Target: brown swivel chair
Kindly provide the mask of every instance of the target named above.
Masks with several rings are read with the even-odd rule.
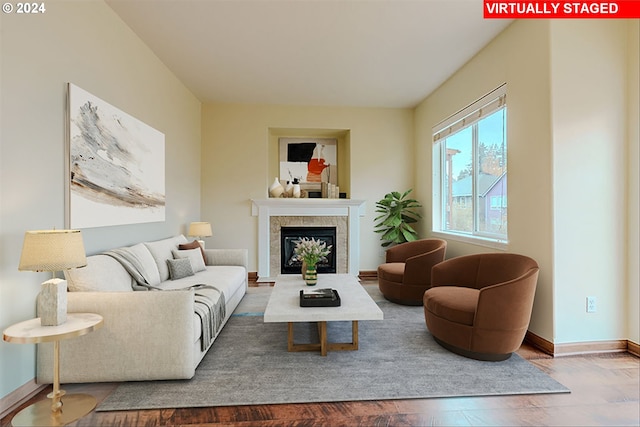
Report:
[[[424,311],[427,328],[439,344],[453,352],[473,359],[498,361],[508,359],[521,345],[529,325],[539,270],[537,262],[526,256],[508,253],[485,253],[458,257],[447,260],[435,266],[432,270],[431,288],[424,293]]]
[[[386,250],[386,263],[379,266],[377,271],[378,275],[379,288],[384,297],[388,300],[398,304],[419,306],[423,304],[423,294],[431,285],[431,270],[433,266],[444,260],[447,242],[440,239],[424,239],[400,244]]]

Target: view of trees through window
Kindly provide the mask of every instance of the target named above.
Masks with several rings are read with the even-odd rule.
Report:
[[[504,106],[491,114],[447,137],[442,143],[442,211],[442,231],[462,232],[497,238],[507,238],[507,152],[506,129],[506,107]]]

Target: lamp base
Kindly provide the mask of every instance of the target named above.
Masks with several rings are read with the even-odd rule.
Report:
[[[41,320],[41,326],[57,326],[66,322],[67,318],[67,284],[66,280],[55,278],[42,283],[41,291],[38,297],[38,314]]]
[[[199,243],[203,250],[205,249],[205,244],[204,240],[197,240],[198,244]]]

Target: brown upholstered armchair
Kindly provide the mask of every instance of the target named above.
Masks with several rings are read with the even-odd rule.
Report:
[[[539,269],[535,260],[522,255],[507,253],[488,253],[463,256],[450,259],[435,266],[432,270],[431,288],[424,293],[424,311],[427,328],[439,344],[451,351],[466,357],[482,360],[506,360],[521,345],[529,324],[534,298]]]
[[[380,291],[387,300],[404,305],[422,305],[424,292],[431,286],[431,270],[433,266],[444,260],[447,242],[440,239],[424,239],[395,245],[386,251],[386,263],[379,266],[377,271]]]

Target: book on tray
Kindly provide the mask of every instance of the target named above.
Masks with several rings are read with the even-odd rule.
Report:
[[[310,289],[302,291],[302,297],[305,299],[335,299],[336,295],[333,289],[329,288],[322,288],[320,289]]]
[[[317,289],[308,289],[300,290],[300,306],[305,307],[337,307],[341,305],[340,297],[337,291],[331,288],[321,288]]]

